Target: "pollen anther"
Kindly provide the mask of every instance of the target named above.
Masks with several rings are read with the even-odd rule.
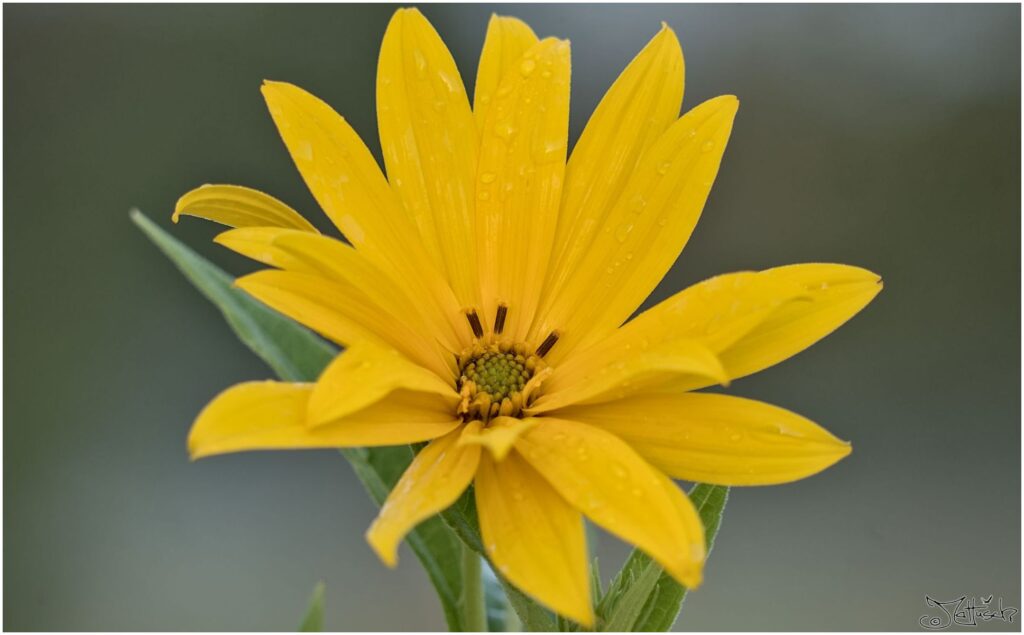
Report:
[[[468,310],[466,313],[466,317],[476,338],[482,338],[484,334],[482,325],[478,316],[475,310]]]
[[[548,353],[558,340],[560,334],[556,331],[552,331],[536,350],[536,356],[543,358]]]
[[[494,326],[494,333],[500,335],[503,331],[508,309],[507,305],[501,304],[497,307]]]

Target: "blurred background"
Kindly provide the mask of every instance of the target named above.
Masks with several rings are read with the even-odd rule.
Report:
[[[570,37],[574,55],[571,133],[574,140],[605,89],[664,20],[678,32],[687,60],[685,109],[717,94],[736,93],[742,105],[721,173],[692,241],[649,303],[715,273],[809,261],[834,261],[865,266],[885,276],[886,290],[866,311],[824,342],[768,372],[735,382],[729,392],[777,403],[808,416],[855,445],[852,456],[819,476],[787,486],[733,490],[703,588],[688,597],[677,629],[916,630],[926,594],[939,599],[992,594],[1020,608],[1020,6],[812,6],[428,5],[423,10],[447,41],[471,90],[488,16],[494,11],[524,17],[539,34]],[[176,197],[204,182],[240,183],[268,191],[325,225],[278,137],[257,90],[263,78],[287,80],[316,93],[345,115],[379,157],[374,111],[375,58],[392,6],[3,6],[4,254],[4,628],[10,630],[287,630],[296,627],[314,583],[327,581],[327,627],[366,630],[444,629],[431,587],[407,548],[397,572],[379,565],[362,538],[375,510],[340,455],[331,451],[241,454],[188,463],[184,438],[195,413],[224,386],[271,373],[235,339],[219,315],[127,219],[136,205],[167,228]],[[232,273],[253,268],[210,242],[215,226],[188,219],[171,231]],[[627,551],[623,544],[601,537],[602,570],[610,577]]]

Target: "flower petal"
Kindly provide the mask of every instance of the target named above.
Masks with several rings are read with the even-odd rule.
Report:
[[[593,345],[576,352],[556,367],[544,386],[545,396],[535,406],[547,405],[558,391],[567,393],[589,390],[595,375],[607,381],[606,387],[614,388],[628,381],[632,387],[629,395],[654,386],[649,382],[639,386],[634,381],[636,373],[657,370],[672,371],[673,355],[684,354],[685,359],[693,359],[694,354],[705,361],[703,374],[698,367],[676,368],[675,381],[661,387],[674,389],[728,382],[729,377],[715,354],[727,348],[749,332],[783,304],[796,298],[808,297],[803,287],[793,282],[752,272],[740,272],[715,277],[687,288],[641,314]]]
[[[444,410],[445,404],[435,395],[397,392],[387,401],[363,410],[337,423],[315,427],[306,426],[306,407],[313,389],[311,385],[266,381],[243,383],[227,389],[212,400],[198,416],[189,434],[188,445],[192,459],[218,454],[251,450],[350,447],[377,445],[391,445],[429,440],[447,433],[461,423]]]
[[[710,100],[690,111],[669,128],[643,156],[632,176],[590,244],[562,290],[553,299],[550,312],[540,323],[538,334],[558,330],[561,338],[547,358],[554,366],[578,345],[586,346],[600,340],[625,321],[654,288],[677,258],[696,224],[718,169],[738,105],[735,97],[725,96]]]
[[[371,298],[360,286],[309,274],[287,271],[265,270],[240,278],[235,282],[238,286],[269,306],[342,345],[347,346],[364,339],[369,339],[385,346],[394,348],[416,362],[430,369],[440,377],[455,379],[454,359],[435,342],[412,330],[403,322],[392,316]]]
[[[450,411],[454,413],[460,398],[453,388],[427,369],[408,360],[394,349],[382,347],[365,340],[351,345],[331,362],[320,376],[310,397],[307,414],[307,423],[312,426],[321,425],[344,417],[383,399],[396,390],[403,389],[434,394],[450,402]]]
[[[459,445],[474,445],[486,447],[497,461],[503,460],[507,455],[520,435],[536,425],[539,420],[533,419],[523,419],[512,417],[497,417],[489,422],[487,427],[477,427],[473,430],[467,429],[459,440]]]
[[[524,53],[538,42],[538,38],[526,23],[516,18],[492,14],[489,23],[478,65],[473,100],[474,117],[479,127],[483,126],[488,109],[501,81],[512,69],[517,68]]]
[[[219,234],[214,238],[214,242],[251,259],[276,268],[306,273],[318,274],[319,272],[302,259],[294,256],[274,245],[275,239],[282,235],[290,233],[308,234],[303,231],[285,228],[261,226],[257,227],[241,227],[225,231]]]
[[[457,429],[432,441],[418,453],[392,490],[366,535],[366,539],[381,560],[391,568],[397,565],[399,544],[408,532],[421,522],[446,508],[455,502],[472,481],[478,467],[481,451],[479,446],[460,446],[458,440],[468,426],[462,430]]]
[[[807,348],[839,327],[863,309],[882,289],[882,278],[872,272],[856,267],[838,264],[798,264],[766,270],[759,274],[776,281],[799,285],[805,294],[805,298],[786,303],[772,312],[754,328],[733,344],[722,351],[721,360],[731,378],[738,378],[757,372],[784,360]]]
[[[444,272],[463,308],[479,306],[479,293],[473,200],[478,146],[476,127],[461,78],[452,56],[432,26],[417,9],[398,9],[387,27],[381,47],[377,80],[377,112],[381,144],[389,181],[418,227],[421,238],[438,269]]]
[[[462,308],[421,244],[416,229],[387,183],[370,151],[347,122],[325,103],[298,87],[280,82],[265,82],[262,91],[278,129],[296,165],[317,201],[353,246],[399,284],[421,297],[427,308],[451,323],[447,328],[460,334],[460,342],[464,347],[471,339],[469,328],[460,312]]]
[[[645,551],[678,581],[692,589],[700,585],[705,549],[703,525],[692,505],[680,505],[666,485],[666,478],[652,467],[624,442],[606,431],[574,421],[543,417],[541,424],[528,431],[516,442],[516,449],[567,501],[605,529]]]
[[[215,185],[207,184],[188,192],[178,200],[172,218],[173,222],[177,223],[181,215],[195,216],[233,227],[251,227],[260,226],[290,228],[318,234],[317,229],[300,214],[284,203],[269,195],[250,188],[232,185]]]
[[[475,483],[475,493],[481,533],[486,553],[497,570],[518,588],[549,608],[585,626],[592,626],[594,620],[589,587],[586,540],[581,516],[532,468],[515,452],[500,462],[482,453]]]
[[[526,338],[536,310],[550,254],[560,205],[568,130],[569,107],[570,51],[567,43],[549,37],[526,52],[517,72],[506,75],[493,99],[483,128],[476,190],[477,222],[484,321],[488,327],[493,324],[497,305],[509,307],[502,335],[515,342]]]
[[[684,63],[681,49],[673,31],[665,26],[630,63],[607,92],[595,110],[573,150],[565,175],[564,201],[557,228],[552,265],[545,288],[546,307],[552,301],[581,262],[622,192],[641,156],[679,115],[684,86]]]
[[[781,408],[756,401],[718,394],[688,393],[687,394],[634,396],[621,401],[593,406],[570,407],[557,414],[607,430],[622,439],[653,465],[675,478],[724,485],[764,485],[794,481],[819,472],[849,454],[850,446],[811,421]]]
[[[627,396],[652,390],[663,390],[677,383],[710,382],[728,384],[728,377],[720,361],[710,349],[696,341],[676,339],[662,342],[632,355],[625,355],[608,364],[594,365],[577,374],[560,374],[557,367],[543,386],[544,394],[526,410],[531,414],[544,413],[573,404],[590,404],[621,399]]]

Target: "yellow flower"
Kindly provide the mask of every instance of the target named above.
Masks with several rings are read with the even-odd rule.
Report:
[[[721,160],[739,102],[732,95],[712,99],[679,116],[683,87],[683,57],[674,33],[665,26],[625,69],[600,103],[566,163],[570,72],[569,42],[551,38],[540,40],[518,19],[492,17],[480,61],[472,109],[455,62],[434,29],[416,9],[399,9],[384,34],[377,75],[377,112],[387,180],[354,130],[328,105],[294,85],[267,81],[261,89],[285,144],[316,200],[352,246],[323,235],[289,206],[265,194],[238,186],[206,185],[183,196],[175,211],[231,225],[216,242],[273,267],[238,279],[241,289],[346,348],[314,383],[251,382],[229,388],[202,410],[188,438],[193,458],[242,450],[395,445],[429,441],[394,489],[366,536],[383,561],[394,566],[398,544],[415,524],[444,509],[473,484],[487,557],[507,579],[548,607],[584,625],[592,625],[583,516],[645,551],[683,585],[698,586],[705,554],[704,529],[692,505],[670,478],[729,485],[775,484],[813,475],[847,455],[851,448],[809,420],[780,408],[732,396],[691,392],[762,370],[803,350],[860,311],[882,288],[877,274],[837,264],[806,264],[722,275],[693,286],[628,321],[674,262],[697,222]]]

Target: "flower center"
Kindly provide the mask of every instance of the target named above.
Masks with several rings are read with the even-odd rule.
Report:
[[[478,390],[491,396],[492,400],[499,402],[506,397],[518,392],[524,387],[532,372],[526,368],[526,359],[521,355],[516,355],[511,352],[488,352],[471,360],[463,370],[462,378],[474,381]]]
[[[538,355],[531,353],[525,345],[502,342],[486,343],[479,340],[459,357],[460,375],[457,388],[463,397],[458,410],[466,421],[478,420],[486,422],[497,416],[521,416],[523,408],[527,406],[537,387],[550,371]]]

